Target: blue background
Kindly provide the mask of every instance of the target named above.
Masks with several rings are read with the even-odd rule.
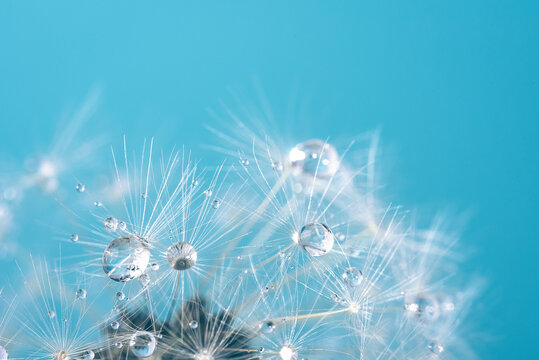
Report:
[[[227,88],[241,91],[241,99],[252,103],[259,101],[255,83],[259,84],[278,119],[284,119],[291,105],[298,122],[286,126],[299,141],[312,136],[331,138],[381,128],[381,152],[380,163],[386,198],[430,216],[435,208],[470,213],[461,244],[473,251],[461,271],[479,272],[490,281],[475,316],[487,342],[475,344],[483,359],[523,359],[537,353],[538,238],[538,131],[539,1],[362,1],[352,2],[276,1],[154,2],[128,1],[2,1],[0,5],[0,156],[12,163],[21,163],[27,156],[50,145],[65,108],[76,108],[92,88],[103,88],[95,119],[87,135],[101,133],[116,141],[123,134],[133,138],[154,135],[164,141],[195,147],[212,141],[202,124],[213,122],[205,109],[218,106],[218,99],[228,99]]]

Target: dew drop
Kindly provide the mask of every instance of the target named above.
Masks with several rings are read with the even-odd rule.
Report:
[[[56,313],[54,311],[50,310],[47,313],[48,317],[51,319],[55,318],[56,317]]]
[[[122,342],[117,342],[113,345],[118,349],[121,349],[123,345]]]
[[[120,291],[116,293],[116,299],[120,301],[124,300],[125,298],[125,294],[122,292]]]
[[[154,272],[155,271],[159,270],[160,267],[159,264],[156,263],[152,263],[151,268]]]
[[[259,326],[261,331],[262,332],[266,334],[272,333],[275,328],[275,325],[273,321],[268,320],[266,321],[262,321]]]
[[[119,225],[119,221],[115,218],[113,217],[109,217],[104,220],[103,225],[105,230],[110,233],[117,231]]]
[[[440,306],[435,296],[427,294],[420,294],[406,300],[405,301],[405,310],[411,315],[422,321],[431,322],[437,320],[440,315]]]
[[[147,357],[151,356],[154,352],[156,345],[156,340],[153,334],[149,332],[145,331],[136,331],[132,336],[129,343],[131,351],[135,356],[140,357]]]
[[[207,197],[211,197],[213,193],[212,189],[207,189],[204,191],[204,195]]]
[[[146,274],[141,274],[138,280],[139,280],[140,286],[144,288],[148,286],[149,285],[151,280],[149,276]]]
[[[78,242],[79,238],[78,234],[71,234],[70,238],[72,242]]]
[[[120,221],[118,224],[118,229],[122,230],[120,231],[125,231],[127,227],[127,225],[124,221]]]
[[[352,267],[347,269],[346,269],[344,273],[343,274],[343,278],[346,284],[351,287],[356,287],[360,285],[363,279],[363,277],[362,273],[359,269]]]
[[[103,269],[110,279],[120,282],[127,282],[139,276],[145,271],[150,259],[150,251],[145,241],[138,237],[133,235],[128,235],[117,238],[110,243],[104,252],[102,260]]]
[[[433,340],[428,346],[429,349],[432,353],[437,354],[441,354],[444,350],[444,348],[442,344],[435,340]]]
[[[295,146],[289,153],[289,161],[295,175],[306,175],[311,177],[315,175],[320,178],[330,178],[335,174],[339,166],[339,157],[337,152],[333,146],[321,140],[309,140]]]
[[[192,186],[196,187],[197,186],[199,185],[199,181],[197,179],[193,179],[192,182]]]
[[[281,171],[283,170],[283,166],[281,162],[279,161],[274,161],[272,164],[272,168],[277,171]]]
[[[76,292],[76,298],[79,299],[83,300],[86,299],[87,295],[87,291],[84,289],[78,289]]]
[[[250,164],[250,163],[249,159],[245,158],[243,159],[241,159],[241,164],[244,166],[249,166]]]
[[[189,327],[193,329],[199,328],[198,327],[198,322],[194,320],[193,320],[189,322]]]
[[[83,359],[86,360],[90,360],[94,359],[95,355],[95,353],[93,351],[89,350],[87,351],[85,351],[83,355]]]
[[[220,207],[221,203],[222,202],[218,199],[217,199],[212,202],[212,206],[214,209],[218,209]]]
[[[75,188],[77,192],[81,193],[85,191],[85,185],[81,183],[77,184]]]
[[[118,330],[120,325],[118,321],[112,321],[110,325],[113,330]]]
[[[167,250],[167,260],[169,264],[173,269],[178,270],[186,270],[190,268],[195,265],[198,257],[197,253],[194,247],[190,244],[182,241],[183,242],[177,242],[169,247]]]
[[[99,201],[94,201],[94,206],[99,207],[103,206],[101,205],[103,204]]]
[[[302,228],[299,235],[298,244],[303,247],[304,250],[312,256],[321,256],[327,253],[332,249],[334,242],[334,236],[330,229],[324,224],[315,222],[307,224]]]

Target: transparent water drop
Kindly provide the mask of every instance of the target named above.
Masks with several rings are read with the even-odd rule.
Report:
[[[261,332],[265,333],[266,334],[272,333],[275,328],[275,326],[274,322],[270,320],[265,320],[267,321],[262,321],[259,325]]]
[[[264,352],[265,350],[265,348],[261,346],[260,346],[258,350],[260,351],[258,352]]]
[[[94,201],[94,206],[99,207],[103,206],[101,205],[103,204],[99,201]]]
[[[281,171],[283,170],[283,166],[281,162],[279,161],[274,161],[272,164],[272,168],[277,171]]]
[[[77,192],[81,193],[85,191],[85,185],[81,183],[77,184],[75,188]]]
[[[72,242],[78,242],[79,238],[78,234],[71,234],[70,238]]]
[[[241,159],[241,164],[244,166],[249,166],[250,164],[250,163],[249,159],[245,158],[243,159]]]
[[[91,360],[95,358],[95,353],[93,352],[94,351],[88,350],[84,352],[83,357],[84,360]]]
[[[213,193],[212,189],[207,189],[204,191],[204,195],[207,197],[211,197]]]
[[[428,294],[418,294],[405,300],[405,308],[408,313],[413,316],[422,321],[430,322],[434,321],[438,319],[440,315],[440,306],[438,301],[436,297]]]
[[[141,287],[145,288],[146,287],[150,284],[151,279],[150,278],[147,274],[141,274],[138,279],[141,286]]]
[[[159,270],[160,267],[159,264],[156,263],[152,263],[151,268],[154,272],[155,271]]]
[[[104,228],[106,231],[111,233],[117,231],[119,224],[119,220],[113,217],[109,217],[105,219],[103,223]]]
[[[120,221],[118,224],[118,229],[122,230],[120,231],[125,231],[127,227],[127,225],[124,221]]]
[[[119,322],[117,321],[112,321],[110,325],[113,330],[118,330],[120,326]]]
[[[124,300],[125,298],[125,294],[122,292],[120,291],[116,293],[116,299],[120,301]]]
[[[199,181],[197,179],[193,179],[192,182],[192,186],[196,187],[197,186],[199,185]]]
[[[131,351],[135,356],[140,357],[149,357],[154,353],[156,345],[156,340],[153,334],[149,332],[145,331],[136,331],[132,336],[129,343]]]
[[[308,253],[312,256],[321,256],[327,253],[332,249],[334,242],[334,236],[329,227],[321,223],[314,222],[304,225],[299,234],[298,244]]]
[[[444,348],[442,344],[435,340],[433,340],[428,346],[429,350],[433,353],[439,355],[437,354],[441,354],[444,350]]]
[[[347,269],[346,269],[344,273],[343,274],[343,278],[346,284],[351,287],[356,287],[360,285],[363,279],[363,277],[362,273],[359,269],[352,267]]]
[[[113,345],[118,349],[121,349],[123,346],[122,342],[117,342]]]
[[[50,310],[47,313],[48,317],[51,319],[55,318],[56,317],[56,313],[54,311]]]
[[[0,347],[0,360],[8,360],[8,354],[5,348],[1,346]]]
[[[114,239],[108,246],[104,252],[102,260],[103,269],[110,279],[120,282],[127,282],[141,275],[146,269],[148,265],[150,257],[149,247],[143,239],[133,235],[128,235]]]
[[[332,300],[336,302],[339,302],[340,301],[340,297],[336,294],[334,293],[330,295],[331,300]]]
[[[142,194],[141,192],[141,196],[143,199],[147,199],[148,196],[147,193],[143,192]]]
[[[279,352],[279,355],[282,360],[297,360],[298,358],[298,353],[293,346],[289,345],[284,345],[286,346],[282,346]]]
[[[195,320],[191,320],[189,323],[189,327],[193,329],[199,328],[198,327],[198,322]]]
[[[186,270],[190,268],[195,265],[198,257],[197,253],[194,247],[190,244],[182,241],[183,242],[177,242],[169,247],[166,254],[168,263],[173,269],[178,270]]]
[[[218,209],[220,207],[221,203],[222,202],[218,199],[217,199],[212,202],[212,206],[214,209]]]
[[[87,291],[84,289],[78,289],[76,292],[76,298],[81,300],[86,299],[87,295]]]
[[[316,175],[319,178],[330,178],[335,174],[339,166],[339,157],[337,152],[333,146],[321,140],[309,140],[295,146],[289,153],[289,161],[295,175],[306,175],[311,177]]]

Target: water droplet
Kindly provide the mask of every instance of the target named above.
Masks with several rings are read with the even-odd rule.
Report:
[[[141,196],[143,199],[147,199],[148,196],[147,193],[143,192],[142,194],[141,192]]]
[[[363,277],[362,273],[359,269],[352,267],[347,269],[346,269],[344,273],[343,274],[343,278],[346,284],[351,287],[355,287],[359,286],[363,279]]]
[[[120,231],[125,231],[127,226],[127,225],[124,221],[120,221],[118,224],[118,229],[122,230]]]
[[[198,322],[194,320],[193,320],[189,322],[189,327],[193,329],[199,328],[198,327]]]
[[[301,228],[298,244],[304,248],[304,250],[312,256],[322,256],[332,249],[334,242],[334,237],[329,227],[321,223],[309,223]]]
[[[150,284],[150,277],[146,274],[141,274],[139,278],[139,282],[141,286],[141,287],[145,288],[146,287]]]
[[[87,295],[87,291],[84,289],[78,289],[76,292],[76,298],[81,300],[86,299]]]
[[[173,269],[178,270],[186,270],[190,268],[196,264],[197,258],[197,253],[194,247],[190,244],[182,241],[183,242],[177,242],[169,247],[167,250],[167,260],[169,264]]]
[[[94,351],[88,350],[84,352],[83,357],[84,360],[90,360],[94,359],[95,355]]]
[[[340,297],[336,294],[334,293],[330,295],[331,300],[332,300],[336,302],[339,302],[340,301]]]
[[[4,347],[0,346],[0,360],[8,360],[8,354]]]
[[[104,252],[102,260],[103,269],[110,279],[120,282],[130,281],[139,276],[145,271],[150,259],[150,251],[145,241],[134,235],[129,235],[116,238],[110,243]]]
[[[266,334],[272,333],[275,328],[275,325],[273,321],[268,320],[266,321],[262,321],[259,326],[261,331],[262,332]]]
[[[159,264],[156,263],[152,263],[151,268],[154,272],[155,271],[159,270],[160,267]]]
[[[119,225],[119,221],[115,218],[113,217],[109,217],[105,219],[103,224],[106,231],[110,233],[117,231]]]
[[[258,352],[264,352],[265,351],[264,347],[260,346],[258,350],[260,351]]]
[[[75,189],[80,193],[84,192],[85,190],[85,185],[81,183],[80,183],[76,185]]]
[[[442,344],[435,340],[433,340],[428,346],[429,350],[433,353],[436,354],[441,354],[444,350],[444,348]]]
[[[135,356],[140,357],[147,357],[151,356],[154,352],[156,345],[156,340],[153,334],[149,332],[145,331],[136,331],[132,336],[129,343],[131,351]]]
[[[123,345],[122,342],[117,342],[113,345],[118,349],[121,349]]]
[[[289,153],[289,160],[295,175],[307,175],[311,177],[315,175],[320,178],[330,178],[335,174],[339,166],[339,157],[337,152],[333,146],[321,140],[309,140],[295,146]]]
[[[212,189],[207,189],[204,191],[204,195],[207,197],[211,197],[213,193]]]
[[[72,242],[78,242],[79,238],[78,234],[71,234],[71,237],[70,238]]]
[[[117,330],[118,330],[120,325],[118,321],[112,321],[110,325],[112,329]]]
[[[196,187],[197,186],[199,185],[199,181],[197,179],[193,179],[192,182],[192,186]]]
[[[241,159],[241,164],[244,166],[249,166],[250,164],[250,163],[249,159],[243,158],[245,159]]]
[[[54,311],[50,310],[47,313],[49,318],[52,319],[56,317],[56,313]]]
[[[125,299],[125,294],[122,292],[120,291],[116,293],[116,296],[117,300],[121,301]]]
[[[279,352],[280,358],[283,360],[297,360],[298,358],[298,353],[296,349],[290,345],[284,345],[286,346],[282,346]]]
[[[427,294],[420,294],[405,300],[405,308],[408,313],[413,316],[420,320],[430,322],[437,320],[440,315],[440,306],[435,296]]]
[[[279,161],[274,161],[272,164],[272,168],[277,171],[281,171],[283,170],[283,166],[281,162]]]
[[[220,207],[221,203],[222,202],[218,199],[217,199],[213,201],[212,206],[214,209],[218,209]]]
[[[103,204],[99,201],[94,201],[94,206],[99,207],[103,206],[101,205]]]

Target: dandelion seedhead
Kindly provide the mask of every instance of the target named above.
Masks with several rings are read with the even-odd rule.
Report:
[[[401,208],[378,201],[374,170],[376,135],[367,142],[363,137],[344,144],[326,139],[297,139],[287,144],[255,124],[250,127],[231,115],[238,132],[234,135],[213,130],[224,142],[218,149],[229,157],[220,166],[204,167],[184,149],[158,152],[152,139],[143,143],[141,152],[132,153],[125,139],[121,151],[112,150],[113,180],[99,190],[79,181],[72,184],[74,202],[61,204],[69,215],[69,227],[61,229],[62,255],[54,265],[40,261],[21,262],[24,282],[25,295],[14,299],[19,290],[1,294],[3,303],[15,308],[17,316],[0,318],[0,359],[39,359],[72,360],[92,359],[231,360],[271,359],[280,360],[319,359],[472,359],[473,353],[465,342],[465,319],[477,290],[477,282],[462,287],[456,272],[455,231],[445,231],[445,222],[437,218],[427,230],[420,229]],[[5,207],[0,207],[0,239],[11,219]],[[7,337],[6,325],[16,318],[21,331]],[[39,170],[40,174],[54,175],[50,166]]]

